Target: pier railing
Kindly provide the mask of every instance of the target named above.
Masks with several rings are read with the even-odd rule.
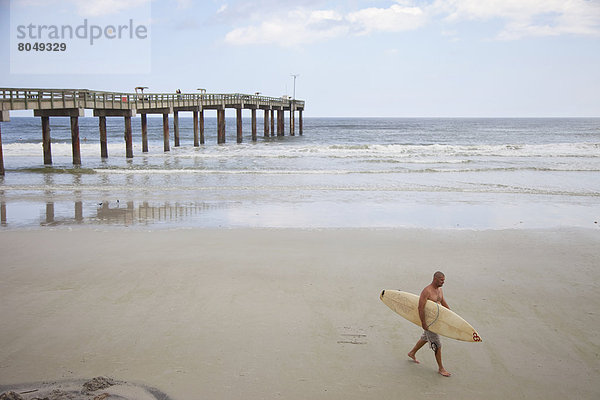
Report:
[[[0,102],[2,111],[35,109],[65,109],[69,108],[131,110],[139,110],[169,107],[214,107],[241,108],[260,107],[289,108],[293,103],[294,109],[304,109],[304,101],[281,97],[272,97],[237,93],[229,94],[201,93],[135,93],[111,92],[82,89],[38,89],[0,88]]]

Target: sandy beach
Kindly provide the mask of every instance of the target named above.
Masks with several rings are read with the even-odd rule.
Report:
[[[102,376],[158,389],[173,399],[422,399],[440,397],[451,399],[562,399],[566,398],[593,399],[600,397],[600,299],[598,295],[600,230],[504,230],[332,229],[184,229],[151,231],[89,228],[0,232],[0,387],[3,392],[24,383],[76,380]],[[444,339],[444,366],[454,375],[449,379],[438,376],[433,353],[425,347],[417,355],[422,364],[412,363],[406,355],[421,334],[420,329],[389,310],[378,298],[382,289],[401,289],[418,294],[438,268],[446,274],[445,295],[450,307],[470,322],[482,336],[483,343],[467,343]]]

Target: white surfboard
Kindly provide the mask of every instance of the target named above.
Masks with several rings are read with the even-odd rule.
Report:
[[[482,339],[471,325],[457,314],[447,308],[428,299],[425,309],[425,321],[429,327],[430,331],[447,337],[463,341],[472,342],[480,342]],[[419,296],[411,293],[395,290],[382,290],[380,298],[388,307],[406,319],[421,327],[421,322],[418,311]]]

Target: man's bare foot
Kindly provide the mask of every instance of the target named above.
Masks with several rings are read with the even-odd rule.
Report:
[[[420,363],[416,358],[415,354],[409,352],[408,355],[414,362],[418,364]]]
[[[438,371],[439,373],[439,374],[445,377],[450,377],[451,375],[451,373],[450,373],[443,368],[442,368]]]

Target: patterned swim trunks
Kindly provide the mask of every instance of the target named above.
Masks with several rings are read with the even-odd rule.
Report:
[[[421,337],[421,340],[429,342],[431,348],[434,352],[438,352],[436,351],[441,348],[441,341],[439,335],[430,331],[424,331]]]

